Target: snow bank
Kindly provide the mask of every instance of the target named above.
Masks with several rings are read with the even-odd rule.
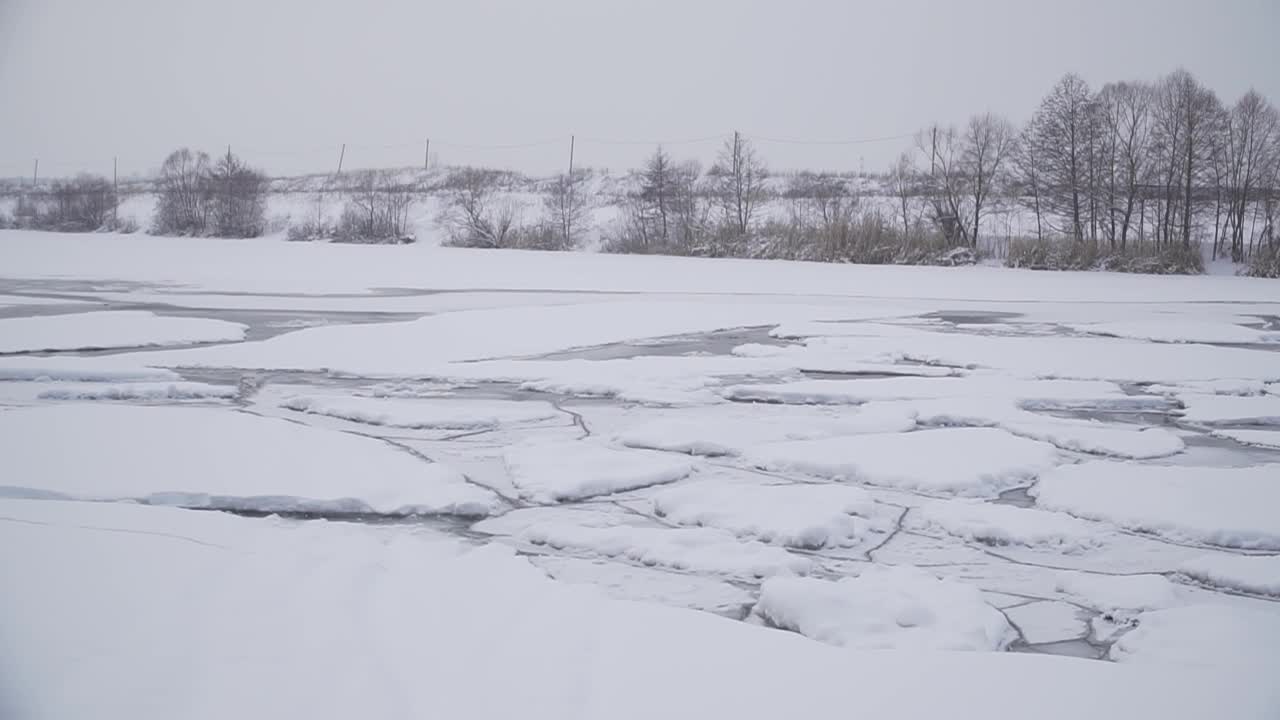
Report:
[[[513,484],[523,497],[545,503],[578,499],[671,482],[684,478],[692,472],[694,466],[686,459],[652,451],[615,449],[589,442],[555,442],[518,446],[506,450],[503,456]]]
[[[223,409],[113,405],[61,406],[17,409],[0,414],[0,455],[5,458],[6,470],[0,494],[103,500],[137,500],[154,504],[276,512],[285,511],[485,515],[499,505],[492,493],[468,483],[460,473],[443,465],[427,463],[379,441]]]
[[[988,428],[947,428],[894,434],[877,434],[766,444],[750,450],[743,457],[758,467],[774,470],[798,472],[834,479],[926,492],[978,496],[992,496],[1004,490],[1024,484],[1059,462],[1059,453],[1052,445],[1017,437],[1000,430]]]
[[[0,353],[43,351],[80,350],[178,345],[243,340],[247,327],[243,324],[211,319],[161,316],[145,311],[103,311],[83,313],[0,319]]]
[[[1185,448],[1185,443],[1178,435],[1162,428],[1136,428],[1131,425],[1105,423],[1091,419],[1062,418],[1034,413],[1020,408],[1012,401],[975,398],[960,398],[934,401],[918,401],[912,404],[919,423],[927,425],[997,427],[1018,436],[1044,441],[1066,450],[1131,459],[1148,459],[1176,454]]]
[[[645,448],[709,456],[737,455],[762,443],[820,438],[854,434],[902,432],[915,429],[914,413],[909,407],[869,406],[856,409],[840,409],[781,406],[762,408],[739,404],[687,409],[673,415],[629,427],[616,434],[615,439],[627,447]]]
[[[1080,603],[1106,613],[1162,609],[1180,604],[1176,585],[1163,576],[1155,574],[1115,575],[1063,572],[1058,577],[1054,590],[1065,594]]]
[[[52,383],[38,390],[37,398],[48,400],[142,400],[147,401],[168,400],[219,399],[235,398],[239,390],[233,386],[192,382],[152,383],[113,384],[91,383]]]
[[[1189,559],[1179,567],[1179,572],[1205,584],[1246,592],[1267,595],[1280,596],[1280,555],[1254,556],[1215,554]]]
[[[1181,419],[1188,422],[1210,424],[1221,423],[1235,423],[1265,425],[1280,425],[1280,396],[1273,395],[1251,396],[1207,395],[1178,395],[1185,408]],[[1276,362],[1280,365],[1280,357]]]
[[[1120,637],[1111,647],[1110,658],[1120,662],[1185,663],[1199,666],[1210,665],[1226,665],[1275,669],[1280,645],[1280,613],[1266,612],[1228,605],[1194,605],[1190,606],[1144,612],[1137,617],[1137,626]]]
[[[1040,506],[1111,523],[1136,531],[1152,533],[1180,541],[1253,549],[1280,549],[1280,514],[1274,511],[1280,504],[1280,465],[1228,468],[1144,465],[1104,461],[1095,461],[1058,468],[1042,475],[1037,485],[1030,490]]]
[[[475,399],[415,398],[379,398],[352,396],[327,396],[301,395],[286,398],[280,403],[281,407],[295,411],[338,418],[360,423],[417,429],[476,430],[496,428],[501,425],[529,423],[555,418],[561,415],[549,403]]]
[[[1031,380],[991,375],[974,375],[962,377],[920,378],[914,377],[836,380],[807,380],[775,384],[745,384],[726,387],[722,394],[731,400],[802,404],[852,404],[890,400],[917,400],[943,398],[1004,398],[1032,405],[1129,403],[1138,401],[1113,383],[1100,381],[1054,380]]]
[[[526,542],[555,549],[591,553],[613,558],[621,558],[648,566],[664,567],[684,571],[711,573],[759,578],[784,573],[806,573],[812,566],[811,561],[791,554],[784,549],[753,541],[740,541],[732,533],[712,528],[663,528],[620,525],[600,527],[547,522],[535,524],[524,530],[519,537]]]
[[[1233,378],[1224,378],[1211,380],[1183,382],[1175,385],[1156,384],[1146,387],[1149,392],[1173,395],[1186,394],[1237,395],[1242,396],[1261,395],[1266,392],[1266,383],[1256,380]]]
[[[871,717],[1020,719],[1031,709],[1040,720],[1131,720],[1136,717],[1199,720],[1229,711],[1236,720],[1272,720],[1280,704],[1266,664],[1227,671],[1170,665],[1116,664],[1018,653],[862,652],[828,647],[797,636],[697,612],[604,598],[587,586],[558,583],[500,546],[475,549],[429,532],[343,523],[297,523],[132,505],[8,500],[0,505],[0,572],[6,583],[0,598],[0,677],[5,678],[5,709],[20,719],[93,717],[168,720],[199,714],[209,717],[407,717],[649,720],[721,717],[745,720],[828,716],[853,708]]]
[[[1013,544],[1034,547],[1047,547],[1063,553],[1077,553],[1098,547],[1105,539],[1107,532],[1095,524],[1062,513],[968,500],[929,501],[910,512],[911,522],[929,530],[939,531],[969,540],[995,545]]]
[[[871,530],[887,531],[884,513],[867,492],[859,488],[839,485],[755,485],[718,481],[705,481],[674,486],[653,496],[653,507],[656,514],[678,524],[722,528],[741,536],[753,537],[766,542],[811,549],[850,545],[866,538]]]
[[[937,577],[913,567],[870,566],[858,577],[846,577],[834,582],[808,578],[774,578],[764,582],[755,611],[769,623],[828,644],[859,649],[1001,650],[1017,637],[1000,612],[986,603],[977,587]]]
[[[1262,331],[1226,322],[1200,322],[1181,319],[1169,321],[1108,322],[1067,325],[1078,332],[1104,336],[1128,338],[1170,343],[1212,343],[1231,344],[1280,343],[1280,332]]]

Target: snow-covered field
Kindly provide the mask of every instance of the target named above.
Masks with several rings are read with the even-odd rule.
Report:
[[[1277,718],[1280,707],[1280,367],[1280,282],[1229,277],[1165,277],[458,250],[0,231],[0,718],[382,717],[527,718],[775,718],[850,714],[918,718]]]

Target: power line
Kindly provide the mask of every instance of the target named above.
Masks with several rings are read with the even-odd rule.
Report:
[[[711,141],[718,141],[727,137],[726,132],[718,134],[694,138],[675,140],[619,140],[584,137],[579,137],[578,140],[603,145],[646,145],[655,146],[660,145],[664,146],[693,144]]]
[[[743,134],[754,141],[779,144],[806,145],[855,145],[904,139],[913,137],[915,133],[910,133],[888,136],[843,140],[806,140],[765,137],[748,133]]]

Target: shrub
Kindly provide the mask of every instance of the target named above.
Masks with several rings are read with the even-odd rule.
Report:
[[[1246,275],[1254,277],[1271,278],[1280,278],[1280,243],[1269,243],[1258,248],[1253,252],[1244,271]]]

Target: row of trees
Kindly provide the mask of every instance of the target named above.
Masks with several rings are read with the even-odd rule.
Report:
[[[183,148],[170,154],[162,164],[156,183],[157,205],[153,227],[160,234],[203,235],[237,238],[257,237],[265,231],[266,196],[269,182],[264,174],[249,167],[229,151],[214,163],[206,153]]]

